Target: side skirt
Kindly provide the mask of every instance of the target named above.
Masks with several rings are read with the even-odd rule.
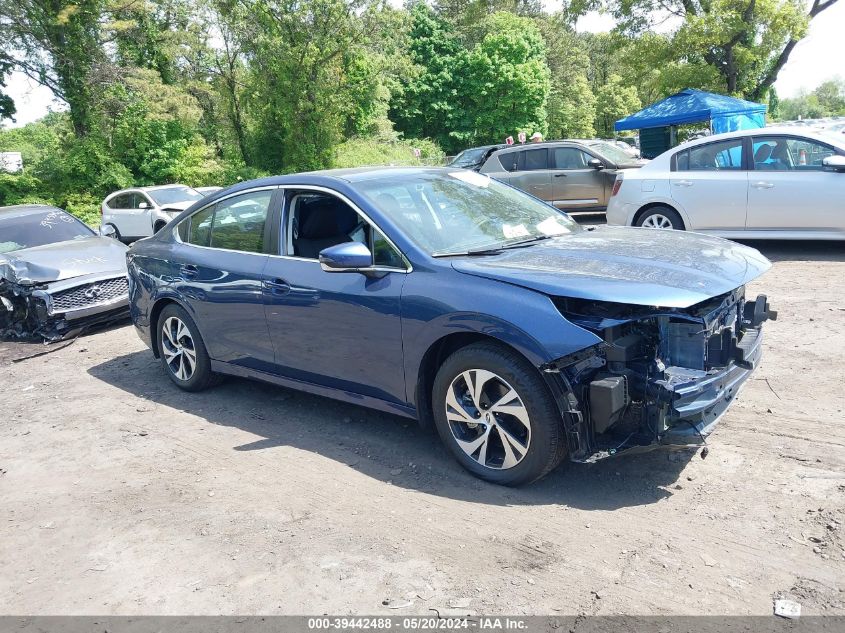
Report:
[[[333,399],[363,407],[377,410],[410,418],[417,420],[417,413],[414,407],[386,401],[380,399],[351,392],[339,390],[312,383],[284,377],[211,359],[211,366],[212,372],[257,380]]]

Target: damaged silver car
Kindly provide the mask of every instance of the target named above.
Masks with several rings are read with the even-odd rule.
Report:
[[[59,340],[89,327],[122,319],[128,316],[128,290],[125,257],[127,247],[112,238],[98,235],[83,223],[63,210],[45,205],[0,206],[0,338]]]

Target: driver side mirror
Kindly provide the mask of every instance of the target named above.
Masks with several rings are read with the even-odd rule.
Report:
[[[319,260],[322,270],[326,272],[364,272],[373,266],[373,257],[367,246],[359,242],[346,242],[323,249],[319,254]]]
[[[150,208],[150,204],[145,201],[141,201],[143,202],[139,202],[138,207],[140,209],[145,209]]]
[[[588,161],[588,166],[594,169],[598,170],[602,170],[606,167],[604,163],[599,159],[597,158],[593,158]]]
[[[845,172],[845,156],[833,155],[834,156],[829,156],[823,159],[822,163],[824,167],[836,172]]]
[[[101,225],[99,229],[99,234],[104,237],[116,238],[116,231],[115,227],[109,224]]]

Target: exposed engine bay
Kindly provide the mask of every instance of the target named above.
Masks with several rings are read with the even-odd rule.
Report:
[[[687,308],[662,308],[564,298],[555,299],[556,306],[568,320],[599,335],[602,343],[546,365],[542,369],[559,380],[561,406],[565,413],[570,458],[574,461],[593,461],[625,451],[640,450],[660,445],[700,446],[757,364],[761,350],[761,326],[767,319],[777,319],[777,313],[770,309],[765,294],[746,302],[743,286],[733,291]]]
[[[0,277],[0,339],[41,339],[47,342],[54,342],[71,336],[89,327],[123,319],[127,317],[127,282],[125,276],[90,279],[86,277],[48,284],[44,283],[18,283]]]

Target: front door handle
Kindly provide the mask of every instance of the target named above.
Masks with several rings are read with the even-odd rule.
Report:
[[[752,184],[753,187],[759,189],[770,189],[774,187],[774,184],[770,182],[763,181],[759,181]]]
[[[198,270],[197,266],[190,264],[184,264],[180,269],[180,273],[183,279],[188,280],[194,279],[198,274]]]
[[[556,178],[563,177],[567,177],[567,174],[561,173],[557,173],[559,174],[554,174],[555,179]]]
[[[672,183],[676,186],[686,187],[690,187],[693,186],[693,181],[689,180],[679,180]]]
[[[283,279],[279,278],[269,279],[264,281],[264,287],[271,293],[277,295],[287,295],[291,290],[290,284]]]

